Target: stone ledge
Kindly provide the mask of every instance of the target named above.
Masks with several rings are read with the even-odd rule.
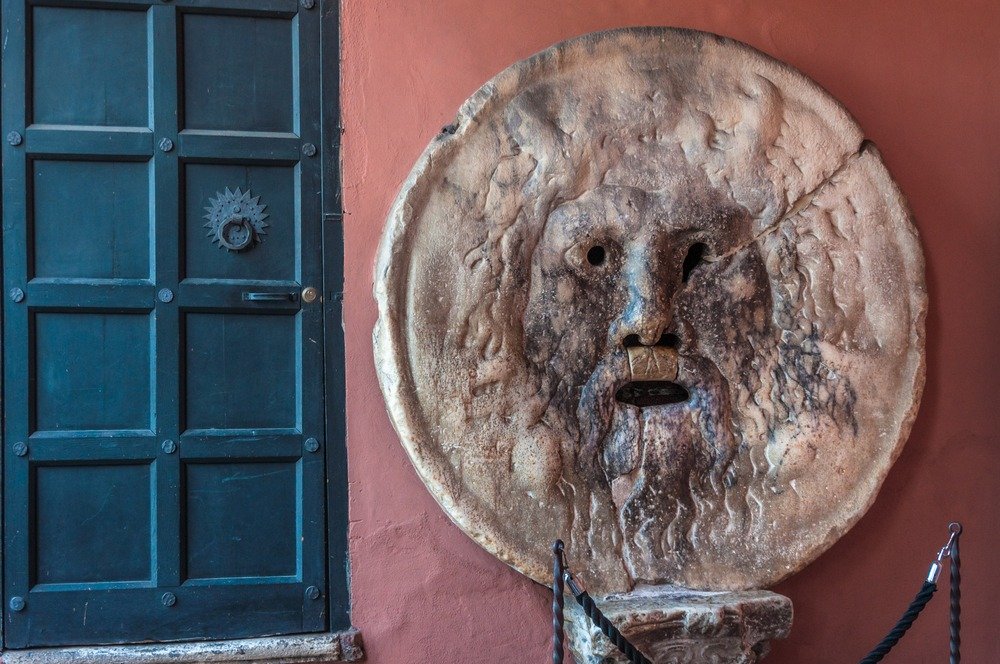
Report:
[[[65,648],[43,648],[3,651],[2,664],[143,664],[191,664],[200,663],[223,664],[252,663],[297,664],[337,662],[357,662],[365,659],[360,632],[354,628],[343,632],[216,641],[137,645],[69,647]]]
[[[734,591],[698,591],[667,585],[639,587],[630,592],[595,598],[596,602],[608,619],[654,664],[678,664],[694,662],[724,662],[734,664],[755,664],[768,652],[769,640],[788,637],[793,618],[792,602],[786,597],[764,590]],[[577,603],[567,600],[566,624],[570,649],[578,664],[617,664],[627,660],[585,615]]]

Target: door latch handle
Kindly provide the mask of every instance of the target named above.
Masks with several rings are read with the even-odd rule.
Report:
[[[242,292],[242,300],[248,302],[294,302],[297,298],[297,293],[293,292],[279,293],[281,292]]]

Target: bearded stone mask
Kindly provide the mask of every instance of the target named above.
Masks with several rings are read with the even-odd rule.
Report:
[[[503,72],[471,98],[414,167],[390,216],[379,255],[375,291],[381,313],[376,332],[376,362],[391,418],[419,474],[452,519],[483,546],[533,579],[546,580],[551,540],[562,538],[594,592],[625,592],[636,585],[672,583],[694,588],[737,589],[772,584],[799,569],[828,547],[865,512],[909,432],[924,379],[923,324],[926,307],[922,254],[904,202],[875,150],[843,108],[804,76],[741,44],[689,30],[641,29],[600,33],[560,44]]]

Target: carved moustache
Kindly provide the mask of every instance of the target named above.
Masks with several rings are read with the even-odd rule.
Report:
[[[622,386],[615,395],[616,401],[641,407],[680,402],[688,399],[688,392],[684,387],[674,382],[678,376],[678,354],[674,348],[659,346],[635,346],[627,348],[628,365],[631,381]]]
[[[594,467],[603,447],[617,448],[624,445],[630,448],[636,443],[641,431],[639,410],[617,408],[619,402],[640,408],[684,401],[689,397],[688,390],[674,382],[679,375],[679,359],[676,349],[664,346],[635,346],[619,350],[598,365],[582,392],[577,412],[582,434],[580,458],[584,466]],[[639,459],[638,451],[634,450],[605,469],[611,471],[612,476],[631,470]],[[612,429],[615,433],[612,440],[606,440]]]

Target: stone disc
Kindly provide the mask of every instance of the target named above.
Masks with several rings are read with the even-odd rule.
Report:
[[[597,33],[564,42],[506,69],[472,96],[416,163],[391,212],[380,248],[374,283],[380,316],[375,331],[376,364],[391,419],[417,471],[450,518],[487,550],[540,583],[549,579],[551,541],[565,539],[569,560],[593,593],[624,591],[637,585],[671,583],[693,588],[732,589],[768,586],[800,569],[836,541],[869,508],[915,417],[924,378],[925,283],[922,252],[906,204],[875,149],[843,107],[805,75],[745,45],[703,32],[644,27]]]

